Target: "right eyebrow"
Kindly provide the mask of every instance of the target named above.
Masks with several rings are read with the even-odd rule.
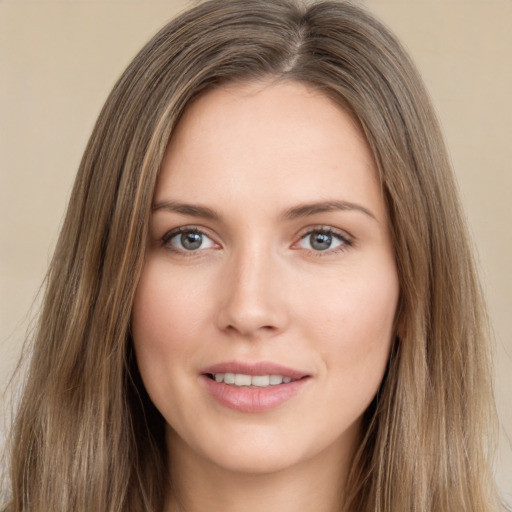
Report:
[[[204,206],[178,202],[168,200],[170,201],[161,201],[152,205],[152,212],[163,210],[193,217],[199,217],[219,221],[221,220],[219,214],[210,208]]]

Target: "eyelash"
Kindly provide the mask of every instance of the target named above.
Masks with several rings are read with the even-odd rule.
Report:
[[[354,245],[354,239],[346,233],[326,226],[314,226],[301,234],[299,240],[293,244],[294,246],[314,234],[325,234],[334,237],[342,242],[336,249],[327,249],[323,251],[317,251],[310,249],[306,249],[316,257],[323,257],[344,252]],[[211,241],[212,239],[206,232],[195,226],[184,226],[172,230],[166,233],[161,239],[162,246],[174,253],[187,257],[197,256],[200,250],[184,250],[173,247],[169,242],[179,234],[194,233],[208,237]]]
[[[183,234],[189,234],[193,233],[205,236],[211,239],[206,232],[194,226],[184,226],[172,230],[168,232],[162,237],[161,241],[163,246],[170,251],[187,257],[196,256],[199,251],[189,250],[189,251],[180,249],[173,247],[170,243],[171,240],[178,235]]]
[[[299,241],[294,244],[295,245],[313,234],[324,234],[340,240],[341,244],[334,249],[327,249],[323,251],[317,251],[310,249],[309,251],[316,257],[325,257],[335,255],[346,251],[354,245],[354,239],[345,232],[333,228],[329,226],[315,226],[309,229],[300,235]]]

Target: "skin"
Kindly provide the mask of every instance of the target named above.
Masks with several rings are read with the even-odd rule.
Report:
[[[134,302],[132,325],[137,360],[148,394],[166,420],[173,494],[169,493],[167,510],[244,512],[257,511],[338,511],[343,498],[342,487],[361,434],[361,416],[375,395],[383,377],[393,336],[399,286],[386,209],[373,158],[363,135],[351,117],[322,94],[302,84],[290,82],[228,85],[205,93],[187,109],[169,144],[156,188],[147,255]],[[274,409],[255,413],[241,412],[220,405],[202,384],[199,373],[210,364],[231,361],[270,361],[298,369],[310,375],[297,394]],[[299,205],[338,200],[350,203],[348,208],[283,216]],[[198,249],[185,251],[175,228],[194,227],[201,231]],[[174,210],[167,205],[174,201],[210,208],[219,218]],[[328,228],[335,232],[320,251],[310,234]]]

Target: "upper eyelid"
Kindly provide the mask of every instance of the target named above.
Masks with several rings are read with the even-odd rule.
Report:
[[[169,239],[178,234],[185,232],[196,232],[206,236],[210,238],[214,238],[210,233],[208,229],[198,225],[184,225],[186,226],[181,226],[167,230],[161,238],[165,238]]]
[[[304,227],[295,235],[293,245],[312,233],[317,232],[328,232],[345,240],[350,243],[354,243],[355,237],[347,231],[330,225],[322,224],[317,224]],[[209,229],[197,224],[189,224],[168,230],[160,239],[166,243],[175,236],[184,232],[197,232],[211,239],[214,243],[219,244],[218,237],[214,235],[212,235]]]
[[[328,225],[317,225],[313,226],[309,226],[300,230],[297,236],[301,239],[310,234],[314,232],[328,232],[350,241],[353,241],[355,238],[352,234],[345,230]]]
[[[204,251],[214,249],[215,247],[220,245],[216,240],[216,238],[210,235],[204,230],[195,225],[189,225],[185,226],[180,226],[167,231],[163,236],[159,238],[162,247],[171,252],[184,257],[199,257]],[[207,238],[212,242],[213,246],[195,250],[188,250],[176,247],[171,242],[172,239],[179,235],[187,232],[198,233]]]
[[[159,239],[164,246],[170,243],[173,238],[183,233],[191,232],[198,233],[206,237],[212,241],[215,245],[219,245],[219,242],[217,241],[217,237],[211,235],[207,230],[196,225],[187,225],[185,226],[180,226],[169,230],[164,233]],[[175,249],[178,251],[181,249]],[[196,252],[195,250],[190,252]]]
[[[349,232],[343,229],[335,227],[331,225],[325,224],[317,224],[313,225],[306,226],[300,229],[298,233],[306,234],[313,231],[331,231],[336,233],[345,234],[349,237],[353,237]],[[185,224],[187,225],[178,226],[167,231],[166,230],[166,234],[174,233],[174,232],[178,233],[184,231],[195,231],[203,233],[207,235],[212,230],[199,224]]]

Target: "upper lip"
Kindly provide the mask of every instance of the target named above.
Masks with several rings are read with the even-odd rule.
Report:
[[[200,373],[205,374],[210,374],[227,373],[242,374],[254,376],[261,375],[279,375],[283,377],[288,377],[297,380],[310,375],[306,372],[279,364],[267,361],[252,362],[232,361],[218,363],[203,369]]]

